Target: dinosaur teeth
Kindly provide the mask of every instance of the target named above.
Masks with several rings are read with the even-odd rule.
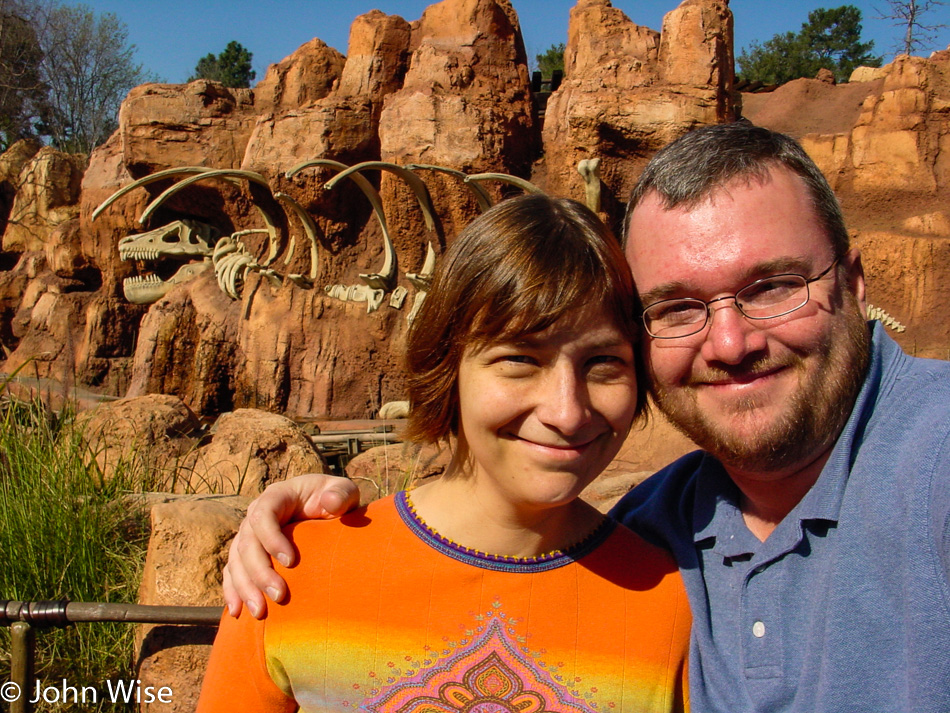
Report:
[[[153,284],[160,284],[164,282],[161,278],[156,275],[150,274],[143,276],[134,276],[126,278],[123,282],[123,286],[141,286]]]

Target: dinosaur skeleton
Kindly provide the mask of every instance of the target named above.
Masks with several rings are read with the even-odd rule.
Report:
[[[161,205],[178,192],[201,181],[220,179],[236,185],[244,180],[264,187],[289,217],[294,217],[302,227],[309,244],[310,273],[280,274],[272,267],[280,254],[285,253],[284,266],[289,265],[297,247],[296,238],[291,234],[287,250],[273,215],[257,202],[252,201],[266,227],[239,231],[220,237],[211,226],[186,218],[155,229],[123,238],[118,245],[122,260],[166,261],[180,266],[167,280],[157,275],[136,276],[125,280],[124,289],[128,301],[144,304],[157,301],[174,286],[212,268],[219,288],[234,300],[240,299],[249,273],[255,271],[277,288],[287,279],[302,288],[313,288],[319,277],[317,227],[310,215],[288,194],[272,190],[266,179],[259,173],[234,169],[211,169],[193,166],[163,170],[132,182],[110,195],[92,214],[93,221],[107,208],[132,190],[169,178],[182,178],[153,199],[136,221],[144,227]],[[398,284],[398,261],[379,193],[361,172],[372,170],[389,171],[405,182],[416,196],[428,232],[437,230],[429,189],[414,170],[435,171],[458,178],[472,192],[481,212],[492,206],[492,199],[482,183],[493,180],[510,184],[530,193],[543,193],[538,187],[523,179],[503,173],[486,173],[471,175],[446,167],[423,164],[400,165],[381,161],[369,161],[350,166],[328,159],[312,159],[295,166],[284,174],[289,180],[308,167],[326,167],[338,171],[324,186],[329,191],[347,178],[355,182],[370,202],[382,233],[383,241],[383,263],[376,271],[358,274],[363,284],[351,285],[324,285],[326,296],[344,301],[367,303],[367,313],[379,310],[388,293],[391,308],[401,309],[409,291]],[[437,259],[433,242],[428,241],[423,264],[418,272],[406,273],[406,278],[416,289],[414,302],[406,319],[411,322],[416,316],[430,286]],[[259,260],[241,238],[251,234],[267,234],[268,255]],[[590,171],[596,172],[598,160],[594,158]],[[579,169],[589,185],[588,175]],[[247,299],[245,317],[251,305]]]
[[[215,242],[211,238],[213,229],[196,221],[180,220],[145,233],[128,236],[119,242],[121,259],[168,260],[195,259],[203,262],[185,264],[167,281],[156,275],[139,276],[127,279],[123,287],[128,301],[144,304],[157,301],[175,285],[187,281],[213,265],[219,288],[234,299],[240,299],[244,282],[249,271],[256,271],[279,287],[284,278],[270,267],[284,248],[273,216],[255,201],[255,205],[267,228],[238,231]],[[188,176],[164,191],[149,204],[138,219],[139,224],[145,225],[157,209],[174,194],[199,181],[218,178],[234,183],[245,180],[261,185],[270,192],[270,187],[265,178],[255,172],[228,169],[216,170],[199,167],[184,167],[157,172],[125,186],[107,199],[92,214],[93,221],[109,206],[131,190],[169,177]],[[312,219],[294,199],[285,193],[271,193],[282,207],[286,206],[302,225],[310,244],[310,275],[288,274],[286,278],[304,287],[312,286],[318,274],[316,227]],[[254,233],[267,233],[270,253],[262,263],[257,260],[239,238]],[[289,264],[296,243],[293,237],[284,265]]]
[[[342,301],[367,302],[367,313],[375,311],[381,306],[385,293],[394,287],[397,275],[397,262],[395,250],[390,236],[380,196],[373,185],[358,172],[351,172],[347,176],[356,183],[370,201],[383,234],[384,248],[384,261],[382,266],[376,273],[360,274],[365,284],[352,286],[340,285],[326,285],[324,289],[327,295]],[[333,160],[325,159],[313,159],[299,164],[286,172],[287,178],[292,178],[304,169],[315,166],[322,166],[336,169],[340,172],[333,180],[340,177],[342,173],[354,168]]]
[[[427,230],[431,232],[435,230],[435,221],[429,193],[423,181],[409,169],[389,162],[371,161],[355,165],[342,172],[326,183],[326,187],[330,189],[346,176],[355,174],[363,170],[376,169],[390,171],[405,181],[413,192],[421,209]],[[427,245],[426,257],[420,273],[407,273],[407,277],[417,289],[413,304],[406,321],[411,323],[425,298],[429,287],[436,260],[435,252],[430,240]],[[378,276],[374,274],[360,274],[360,278],[371,287],[375,287],[374,281]],[[403,298],[397,298],[394,293],[391,306],[396,299],[401,307]],[[395,267],[395,255],[392,263]]]

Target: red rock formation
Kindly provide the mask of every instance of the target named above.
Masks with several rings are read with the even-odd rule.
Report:
[[[950,109],[950,55],[938,52],[930,59],[902,56],[880,69],[858,68],[849,83],[834,86],[815,80],[795,80],[769,94],[745,96],[744,113],[754,122],[796,136],[821,168],[839,195],[855,243],[863,250],[869,301],[907,328],[892,335],[911,353],[950,359],[950,330],[946,319],[939,318],[947,302],[945,285],[950,284],[950,263],[946,252],[950,234],[950,152],[950,137],[946,130],[946,116]]]
[[[19,186],[21,172],[26,163],[31,160],[42,147],[39,141],[33,140],[21,140],[16,142],[5,151],[0,157],[0,218],[0,235],[6,226],[6,222]]]
[[[565,80],[547,102],[543,131],[547,186],[551,191],[582,199],[585,191],[575,167],[581,159],[602,157],[601,180],[607,188],[604,209],[612,223],[619,220],[625,199],[647,159],[659,148],[695,126],[732,120],[737,114],[732,55],[732,15],[722,0],[687,0],[665,16],[661,34],[638,26],[606,0],[579,0],[571,12],[565,63]]]
[[[292,54],[280,62],[269,67],[263,80],[254,87],[255,108],[260,112],[293,110],[318,100],[330,93],[339,79],[346,58],[319,39],[315,38],[300,47]]]
[[[115,476],[117,470],[146,474],[155,480],[148,484],[155,489],[171,491],[183,458],[195,445],[200,424],[194,412],[180,399],[174,396],[155,394],[136,398],[127,398],[101,404],[79,416],[80,429],[99,470],[107,480]]]
[[[455,177],[419,169],[435,205],[435,228],[427,229],[415,197],[393,174],[365,173],[380,190],[398,260],[397,285],[409,291],[402,310],[384,303],[369,315],[363,302],[340,302],[323,292],[326,285],[357,285],[382,264],[382,232],[365,197],[350,180],[329,191],[324,185],[337,169],[314,166],[286,179],[285,172],[305,159],[332,158],[349,164],[369,160],[437,164],[470,172],[494,171],[526,176],[555,193],[585,194],[575,165],[581,158],[602,158],[603,213],[615,226],[640,167],[658,147],[696,125],[731,119],[740,105],[732,90],[732,17],[724,0],[688,0],[666,15],[661,33],[635,25],[606,0],[579,0],[571,15],[564,83],[547,104],[543,133],[534,115],[518,21],[508,0],[442,0],[413,23],[374,10],[353,22],[347,59],[315,39],[274,67],[254,90],[229,90],[210,82],[137,87],[123,106],[117,134],[92,154],[81,187],[79,222],[46,210],[41,240],[8,230],[11,243],[0,256],[0,343],[16,349],[7,370],[35,356],[38,375],[73,379],[112,393],[172,392],[202,413],[254,406],[298,416],[364,417],[383,402],[404,397],[400,355],[415,287],[404,274],[418,271],[428,242],[441,250],[478,211],[470,191]],[[902,304],[931,284],[920,275],[943,269],[934,238],[946,237],[950,152],[944,128],[948,101],[946,52],[927,59],[905,57],[882,69],[857,71],[854,82],[837,86],[814,80],[794,81],[772,94],[745,97],[749,117],[799,136],[840,192],[859,243],[865,244],[872,299],[908,325],[906,340],[924,354],[947,348],[944,334],[921,312],[907,312]],[[178,193],[158,210],[147,227],[135,223],[144,209],[173,179],[132,190],[92,221],[93,210],[117,189],[158,170],[186,165],[253,170],[299,203],[316,222],[318,276],[313,286],[285,279],[280,287],[255,273],[248,273],[240,300],[229,300],[208,271],[151,306],[128,305],[121,295],[121,279],[150,268],[146,263],[120,261],[115,245],[123,236],[185,217],[203,219],[224,234],[265,227],[255,200],[270,213],[283,246],[272,267],[281,275],[310,273],[310,246],[299,222],[262,189],[243,181],[205,180]],[[241,237],[256,260],[265,261],[269,240],[253,235]],[[2,177],[30,161],[29,151],[0,159]],[[900,234],[916,242],[885,256],[888,237]],[[913,299],[914,310],[932,309],[936,296]]]
[[[286,417],[254,409],[240,409],[223,415],[216,421],[210,442],[195,450],[182,465],[179,489],[186,492],[257,495],[270,483],[311,472],[327,472],[327,466],[315,447],[298,425]]]
[[[9,252],[43,251],[49,241],[51,232],[63,224],[77,217],[81,183],[86,163],[83,156],[62,153],[49,147],[43,147],[30,160],[25,162],[17,179],[16,194],[8,215],[2,241],[2,251]]]
[[[252,89],[227,89],[219,83],[205,80],[198,80],[186,85],[148,84],[134,88],[121,105],[118,132],[126,167],[133,176],[140,177],[163,169],[184,166],[200,166],[226,168],[240,166],[248,139],[257,117]]]

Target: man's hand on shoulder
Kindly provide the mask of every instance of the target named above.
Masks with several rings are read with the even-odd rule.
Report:
[[[232,616],[238,616],[243,604],[255,618],[261,618],[266,612],[265,592],[272,601],[280,602],[286,594],[286,583],[272,567],[271,556],[286,567],[294,565],[294,547],[280,529],[288,523],[299,520],[337,518],[359,505],[359,492],[355,484],[347,478],[318,474],[307,474],[269,485],[259,497],[249,505],[247,514],[230,546],[228,563],[223,572],[223,584],[225,601]]]

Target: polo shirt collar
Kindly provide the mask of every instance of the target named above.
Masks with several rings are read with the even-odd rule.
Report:
[[[696,499],[693,514],[694,543],[698,545],[706,540],[713,540],[712,548],[719,555],[729,558],[739,556],[753,552],[757,541],[745,525],[739,505],[739,491],[720,463],[708,453],[704,458],[709,462],[701,469],[697,482]]]

